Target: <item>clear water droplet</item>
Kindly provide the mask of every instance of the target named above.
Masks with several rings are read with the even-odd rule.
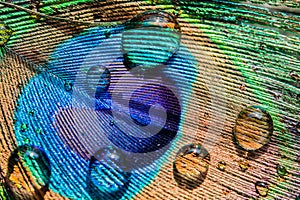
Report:
[[[300,80],[300,78],[299,74],[296,73],[298,72],[292,71],[291,70],[290,74],[289,74],[292,79],[298,81]]]
[[[125,24],[125,30],[122,35],[122,48],[124,56],[124,65],[130,69],[140,65],[144,65],[148,67],[155,66],[159,64],[163,64],[167,62],[172,55],[178,50],[180,45],[181,34],[180,26],[176,19],[176,17],[169,13],[160,11],[149,11],[139,14],[130,20]]]
[[[197,187],[203,182],[206,177],[208,171],[210,160],[210,156],[207,150],[203,147],[199,145],[194,144],[190,144],[181,148],[178,152],[174,162],[173,165],[173,173],[175,181],[178,183],[179,187],[180,187],[188,189],[193,189]]]
[[[98,97],[102,94],[107,91],[110,84],[111,79],[111,75],[108,69],[104,67],[100,66],[94,66],[96,67],[91,67],[88,71],[86,75],[86,85],[88,90],[88,94],[94,97]]]
[[[219,161],[221,162],[218,162],[217,168],[222,171],[225,171],[226,169],[226,163],[223,161]]]
[[[12,199],[42,199],[48,189],[50,181],[51,171],[50,162],[47,156],[44,151],[37,147],[29,145],[23,145],[25,146],[20,146],[14,151],[12,153],[8,161],[8,167],[6,188],[9,192]]]
[[[280,177],[284,177],[287,173],[287,169],[282,165],[278,164],[277,167],[277,172]]]
[[[39,129],[35,129],[37,130],[35,131],[37,134],[41,134],[42,133],[42,129],[41,128],[37,128]]]
[[[24,123],[22,125],[21,123],[20,129],[23,133],[24,132],[28,130],[28,125]]]
[[[67,81],[65,81],[64,85],[64,89],[68,92],[72,90],[73,84],[71,82]]]
[[[0,21],[0,46],[5,45],[11,36],[12,35],[12,31],[4,22]]]
[[[106,30],[104,34],[106,38],[108,38],[112,35],[111,34],[110,30],[107,30],[107,32]]]
[[[257,181],[255,184],[256,192],[261,196],[265,197],[267,196],[269,191],[269,188],[268,184],[267,184],[263,182]]]
[[[245,150],[250,151],[258,150],[268,143],[273,133],[273,121],[269,113],[257,106],[250,106],[240,112],[237,117],[234,129],[234,136],[236,141],[239,146]]]
[[[33,109],[29,111],[28,114],[32,116],[34,116],[35,112]]]
[[[109,125],[112,126],[115,124],[114,120],[110,120]]]
[[[111,198],[117,199],[121,197],[125,191],[128,186],[130,179],[131,173],[123,171],[126,160],[125,154],[120,150],[113,147],[106,147],[97,151],[91,159],[90,158],[89,170],[87,178],[87,189],[92,199],[96,199]]]
[[[249,166],[249,162],[246,160],[243,159],[239,161],[239,166],[241,170],[241,171],[246,172],[244,171],[248,170]]]

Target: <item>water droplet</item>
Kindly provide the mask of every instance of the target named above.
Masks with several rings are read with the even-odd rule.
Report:
[[[263,182],[257,181],[255,184],[256,192],[261,196],[265,197],[267,196],[269,191],[269,188],[268,184],[267,184]]]
[[[104,34],[106,38],[108,38],[112,35],[111,34],[110,30],[107,30],[107,32],[106,30]]]
[[[239,161],[239,166],[241,170],[241,171],[245,172],[249,167],[249,162],[246,160],[243,159]]]
[[[29,144],[30,142],[31,141],[27,138],[24,138],[23,141],[24,144]]]
[[[37,147],[28,145],[20,146],[14,151],[13,151],[8,161],[8,167],[6,188],[9,190],[13,199],[42,199],[48,189],[51,173],[50,162],[44,151]]]
[[[35,131],[37,134],[41,134],[42,133],[42,129],[41,128],[37,128],[39,129],[35,129],[37,130]]]
[[[226,163],[224,161],[220,161],[218,164],[217,168],[222,171],[225,171],[226,169]]]
[[[12,31],[4,22],[0,21],[0,46],[5,45],[11,36],[12,35]]]
[[[113,121],[115,120],[110,120],[109,125],[112,126],[113,126],[115,122]]]
[[[33,109],[29,111],[28,114],[32,116],[34,116],[35,112]]]
[[[298,81],[300,80],[300,76],[294,71],[291,71],[290,74],[289,74],[292,79]]]
[[[147,67],[155,66],[159,64],[163,64],[167,62],[172,55],[179,49],[181,36],[180,33],[181,32],[180,27],[176,19],[176,17],[169,13],[160,11],[149,11],[139,14],[130,20],[125,24],[125,30],[122,35],[122,48],[124,56],[124,63],[126,67],[131,68],[141,65],[147,65]]]
[[[24,132],[28,130],[28,125],[24,123],[22,125],[21,123],[20,129],[23,133]]]
[[[64,85],[64,89],[68,92],[72,90],[73,84],[71,82],[67,81],[65,81]]]
[[[124,171],[125,160],[126,162],[125,154],[120,150],[113,147],[106,147],[97,151],[91,159],[90,158],[89,170],[87,178],[87,189],[92,199],[102,199],[112,197],[110,198],[118,199],[122,196],[128,186],[131,174],[128,172]]]
[[[179,187],[185,188],[188,189],[193,189],[197,187],[203,182],[206,177],[208,171],[210,159],[210,156],[207,150],[203,147],[199,145],[191,144],[181,148],[177,154],[176,158],[173,164],[173,172],[175,181],[178,183]]]
[[[252,151],[259,149],[268,143],[272,135],[273,131],[273,121],[269,113],[259,107],[255,106],[250,106],[240,112],[236,120],[234,131],[234,136],[236,141],[239,146],[245,150]]]
[[[89,95],[93,96],[94,97],[98,97],[105,92],[106,92],[110,84],[111,76],[111,75],[108,69],[104,67],[100,66],[94,66],[96,67],[91,67],[88,71],[86,75],[86,84],[88,91]]]
[[[278,164],[277,167],[277,172],[280,177],[284,177],[287,173],[287,172],[286,168],[282,165]]]

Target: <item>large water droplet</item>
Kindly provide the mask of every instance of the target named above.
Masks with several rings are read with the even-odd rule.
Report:
[[[16,150],[12,152],[8,162],[8,168],[6,188],[9,192],[13,199],[42,199],[46,192],[47,192],[50,180],[51,172],[50,162],[44,151],[39,148],[34,146],[25,145],[23,146],[19,146]]]
[[[141,65],[147,65],[147,67],[155,66],[159,64],[163,64],[167,62],[172,55],[179,49],[181,36],[180,33],[180,27],[175,17],[168,13],[160,11],[147,11],[136,16],[125,24],[125,30],[122,35],[122,48],[124,56],[124,63],[126,67],[131,68]]]
[[[273,131],[273,121],[269,113],[259,107],[255,106],[250,106],[240,112],[236,120],[236,123],[234,129],[234,134],[237,144],[241,147],[246,150],[253,151],[259,149],[268,143],[272,135]]]
[[[269,191],[269,188],[268,184],[267,184],[263,182],[257,181],[255,184],[256,192],[261,196],[265,197],[267,196]]]
[[[94,97],[101,96],[102,93],[107,91],[108,88],[110,84],[111,76],[109,71],[107,68],[100,66],[91,67],[88,71],[86,75],[86,84],[88,91],[89,95],[93,96]]]
[[[207,150],[203,147],[199,145],[191,144],[181,148],[177,154],[176,158],[173,164],[173,172],[175,180],[178,184],[180,187],[188,189],[193,189],[197,187],[203,182],[206,177],[208,171],[210,159],[210,156]]]
[[[118,199],[121,197],[128,186],[131,174],[129,172],[125,172],[124,169],[125,162],[126,160],[125,155],[122,151],[112,147],[105,147],[96,152],[92,157],[90,161],[89,167],[89,171],[87,179],[87,189],[92,199]]]
[[[28,125],[24,123],[22,125],[21,123],[20,129],[23,133],[24,132],[28,130]]]

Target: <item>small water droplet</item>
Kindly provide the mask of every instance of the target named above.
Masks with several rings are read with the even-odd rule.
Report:
[[[199,145],[191,144],[183,147],[178,151],[177,155],[173,164],[173,173],[175,181],[178,183],[179,187],[185,188],[188,189],[193,189],[197,187],[203,182],[206,177],[208,171],[210,159],[210,156],[207,150],[203,147]]]
[[[7,182],[5,186],[9,189],[12,197],[12,199],[20,199],[21,195],[22,199],[36,199],[34,198],[42,199],[47,191],[50,181],[51,171],[50,162],[44,151],[37,147],[29,145],[23,145],[25,146],[20,146],[15,150],[12,153],[8,161]],[[21,166],[23,171],[20,171],[20,166]]]
[[[113,147],[106,147],[97,151],[91,159],[90,158],[89,170],[87,178],[87,189],[92,199],[99,199],[110,198],[119,199],[123,194],[128,185],[130,179],[131,173],[123,171],[126,159],[122,151]]]
[[[35,112],[33,109],[29,111],[28,114],[32,116],[34,116]]]
[[[282,165],[278,164],[277,167],[277,172],[280,177],[284,177],[287,173],[287,169]]]
[[[110,120],[109,125],[112,126],[113,126],[115,122],[113,121],[115,120]]]
[[[24,132],[28,130],[28,125],[24,123],[22,125],[21,123],[20,129],[23,133]]]
[[[72,90],[73,84],[71,82],[67,81],[65,81],[64,85],[64,89],[68,92]]]
[[[240,112],[237,117],[234,129],[234,136],[236,141],[239,146],[245,150],[250,151],[258,150],[268,143],[272,135],[273,131],[273,121],[269,113],[259,107],[255,106],[250,106]]]
[[[239,166],[241,170],[241,171],[245,172],[249,167],[249,162],[246,160],[243,159],[239,161]]]
[[[290,77],[294,80],[299,81],[300,80],[300,76],[294,71],[291,71],[289,74]]]
[[[86,75],[86,85],[88,90],[88,94],[94,97],[100,97],[101,95],[102,94],[107,91],[110,84],[111,79],[111,75],[109,70],[107,68],[100,66],[94,66],[96,67],[91,67],[88,71]]]
[[[0,46],[5,45],[11,36],[12,35],[12,31],[4,22],[0,21]]]
[[[265,197],[267,196],[269,191],[269,188],[268,184],[267,184],[263,182],[257,181],[255,184],[256,192],[261,196]]]
[[[104,34],[106,38],[108,38],[112,35],[111,34],[110,30],[107,30],[107,32],[106,30]]]
[[[41,128],[37,128],[39,129],[35,129],[37,130],[35,131],[37,134],[41,134],[42,133],[42,129]]]
[[[143,13],[139,14],[130,20],[125,24],[125,30],[122,35],[122,48],[124,56],[124,63],[126,67],[130,69],[137,66],[142,65],[147,65],[147,67],[156,66],[156,65],[166,63],[173,54],[178,50],[180,45],[181,33],[180,26],[176,19],[176,17],[169,13],[160,11],[148,11]]]
[[[29,144],[30,142],[31,141],[27,138],[24,138],[23,141],[24,144]]]
[[[224,161],[220,161],[219,163],[218,161],[218,165],[217,168],[222,171],[225,171],[226,169],[226,163]]]

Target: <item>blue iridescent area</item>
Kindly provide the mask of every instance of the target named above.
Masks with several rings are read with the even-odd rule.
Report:
[[[84,68],[84,61],[96,46],[105,42],[109,43],[109,48],[105,47],[103,51],[108,50],[112,56],[108,57],[104,54],[95,55],[95,66],[100,66],[97,59],[113,63],[123,63],[122,53],[114,46],[120,46],[121,38],[114,39],[115,35],[121,33],[124,27],[120,26],[110,30],[111,36],[107,39],[104,33],[110,29],[98,28],[92,28],[81,34],[60,44],[51,56],[48,68],[48,73],[42,72],[33,77],[24,88],[18,102],[18,107],[15,113],[15,135],[18,145],[24,145],[27,140],[33,145],[43,148],[51,163],[51,181],[48,188],[66,197],[76,199],[92,199],[95,191],[100,196],[106,193],[100,178],[96,174],[107,173],[103,169],[104,164],[97,160],[93,160],[91,156],[99,149],[105,148],[108,144],[113,145],[109,139],[109,135],[122,135],[116,123],[110,123],[114,120],[110,112],[111,99],[110,88],[99,91],[98,95],[89,95],[86,89],[86,75],[90,67]],[[132,119],[142,126],[149,124],[148,109],[150,104],[157,103],[164,105],[170,110],[168,114],[174,126],[166,126],[165,130],[173,131],[173,137],[177,131],[175,138],[170,137],[165,142],[169,142],[164,153],[156,157],[136,158],[136,168],[130,172],[130,179],[127,175],[129,171],[125,168],[126,172],[119,185],[111,188],[117,188],[124,184],[126,189],[121,189],[122,192],[118,193],[120,199],[129,199],[143,189],[156,175],[175,145],[177,140],[182,136],[179,130],[181,125],[180,114],[186,112],[185,108],[196,72],[196,60],[184,46],[180,46],[179,51],[171,57],[167,63],[167,67],[160,73],[174,81],[174,85],[181,95],[178,100],[182,104],[173,109],[167,97],[168,92],[161,97],[160,96],[164,91],[168,91],[165,87],[151,93],[158,96],[145,105],[139,104],[147,99],[146,88],[137,91],[131,99],[130,112]],[[58,118],[62,112],[70,113],[72,109],[84,111],[79,112],[80,123],[86,123],[87,129],[92,129],[79,139],[76,115],[69,114]],[[112,83],[116,75],[114,64],[105,67],[109,70]],[[94,111],[96,115],[95,121],[89,121],[89,115],[85,117],[86,112]],[[72,91],[66,91],[64,85],[67,80],[72,84]],[[27,124],[28,128],[24,131],[19,130],[22,124]],[[35,112],[33,116],[28,114],[33,108]],[[98,127],[97,131],[93,131],[93,124]],[[66,128],[70,135],[63,135]],[[118,176],[124,172],[116,170]],[[97,187],[90,191],[88,186]],[[122,137],[113,137],[118,139],[121,143]],[[156,138],[154,142],[160,142],[160,138]],[[70,122],[76,122],[69,127]],[[108,193],[115,193],[114,189]],[[150,145],[145,142],[144,146]],[[124,163],[128,165],[133,163]],[[78,76],[81,72],[82,76]]]

